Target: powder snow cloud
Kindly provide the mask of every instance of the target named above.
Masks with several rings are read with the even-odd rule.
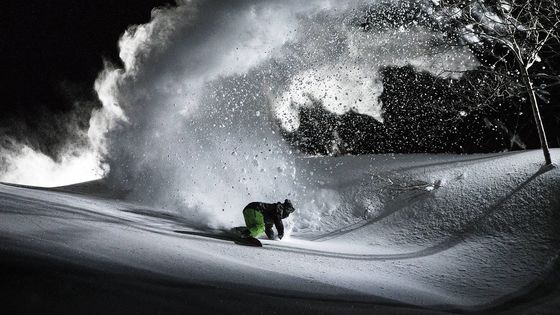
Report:
[[[195,1],[181,0],[176,6],[154,9],[150,23],[131,27],[122,36],[119,45],[123,68],[107,64],[94,85],[103,107],[92,114],[88,136],[91,145],[83,157],[105,163],[110,169],[107,179],[110,185],[131,191],[131,199],[181,213],[186,219],[212,226],[240,224],[239,210],[252,200],[275,201],[291,198],[305,211],[298,215],[296,226],[313,222],[319,213],[329,213],[343,205],[337,193],[319,185],[302,158],[287,145],[280,134],[281,129],[292,131],[299,127],[298,109],[317,103],[333,113],[342,114],[351,110],[383,120],[382,106],[379,97],[383,90],[380,74],[382,67],[412,65],[418,70],[440,75],[446,70],[467,70],[476,66],[475,58],[464,48],[436,48],[431,44],[441,35],[421,25],[365,31],[355,22],[363,17],[365,10],[379,5],[379,1],[226,1]]]

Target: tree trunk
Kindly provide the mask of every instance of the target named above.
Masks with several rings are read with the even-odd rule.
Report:
[[[540,141],[542,149],[544,154],[546,166],[551,164],[551,158],[549,148],[540,113],[538,106],[537,99],[533,88],[533,84],[529,76],[528,70],[522,61],[518,60],[523,79],[524,84],[528,90],[528,94],[535,122],[537,128]]]

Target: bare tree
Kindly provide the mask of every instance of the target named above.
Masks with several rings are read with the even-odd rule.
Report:
[[[454,36],[457,41],[461,44],[467,45],[481,58],[482,64],[479,70],[495,77],[492,81],[496,84],[489,91],[489,98],[506,94],[513,96],[521,93],[525,94],[530,102],[546,164],[551,164],[551,159],[548,144],[539,109],[537,98],[545,99],[546,90],[560,81],[558,77],[542,71],[538,72],[531,69],[535,64],[541,62],[543,54],[549,57],[558,52],[560,41],[560,5],[555,0],[432,0],[435,14],[442,28]],[[536,80],[540,82],[547,82],[535,86]]]

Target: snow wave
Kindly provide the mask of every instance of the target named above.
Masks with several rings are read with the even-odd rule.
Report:
[[[296,163],[299,155],[282,140],[281,131],[298,129],[298,108],[318,103],[330,111],[340,114],[353,110],[382,120],[382,107],[379,96],[383,89],[378,71],[382,66],[410,64],[420,70],[438,74],[442,69],[463,70],[477,66],[474,57],[465,49],[434,50],[432,43],[439,35],[419,25],[365,32],[357,22],[375,2],[353,1],[342,4],[335,1],[288,1],[281,3],[270,1],[238,1],[225,4],[217,1],[180,1],[177,6],[154,10],[151,23],[130,28],[119,42],[124,70],[108,66],[96,81],[96,89],[104,107],[92,116],[90,138],[105,155],[110,168],[109,183],[132,190],[131,199],[178,211],[188,219],[212,226],[240,224],[239,210],[252,200],[275,201],[291,198],[302,211],[295,219],[295,226],[301,229],[319,227],[322,214],[339,210],[347,198],[335,190],[323,187],[304,163]]]

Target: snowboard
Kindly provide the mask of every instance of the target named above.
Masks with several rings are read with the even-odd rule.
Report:
[[[240,245],[248,246],[261,247],[263,246],[261,242],[257,239],[253,237],[247,235],[246,230],[247,232],[247,227],[235,227],[231,229],[230,228],[230,232],[235,238],[234,243]]]

